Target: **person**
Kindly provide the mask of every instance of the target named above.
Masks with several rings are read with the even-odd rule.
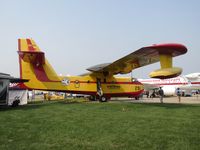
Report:
[[[158,93],[160,97],[160,102],[163,103],[164,92],[162,88],[163,87],[160,87]]]
[[[151,98],[154,99],[152,98],[156,97],[156,95],[155,88],[150,96],[150,98]]]
[[[181,101],[181,93],[180,88],[177,88],[177,93],[179,104]]]

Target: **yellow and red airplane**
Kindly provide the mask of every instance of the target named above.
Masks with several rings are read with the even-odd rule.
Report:
[[[143,47],[132,53],[112,63],[108,63],[94,66],[87,69],[90,72],[87,74],[79,76],[58,76],[50,64],[45,57],[44,52],[40,51],[39,47],[36,44],[32,39],[18,39],[18,48],[20,71],[20,78],[30,80],[27,82],[22,84],[21,88],[43,90],[58,91],[62,91],[70,93],[85,94],[90,95],[94,99],[98,98],[101,101],[106,101],[112,97],[133,97],[137,98],[144,91],[143,85],[139,81],[135,80],[131,77],[118,77],[114,75],[121,74],[125,74],[129,73],[134,69],[150,64],[160,61],[161,69],[156,70],[150,73],[150,77],[155,78],[159,78],[163,79],[177,76],[181,74],[182,70],[181,68],[173,67],[172,62],[172,57],[178,56],[187,52],[187,49],[184,45],[171,43],[169,44],[162,44],[145,47]]]

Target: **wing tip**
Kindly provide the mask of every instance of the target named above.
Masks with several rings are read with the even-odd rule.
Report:
[[[159,53],[167,53],[171,54],[175,52],[175,53],[179,53],[174,55],[178,55],[187,53],[187,47],[185,45],[177,43],[164,43],[162,44],[154,44],[151,46],[146,47],[146,48],[150,48],[157,49]]]

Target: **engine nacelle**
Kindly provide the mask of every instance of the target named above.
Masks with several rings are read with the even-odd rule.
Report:
[[[149,74],[150,77],[153,78],[157,78],[164,79],[176,77],[182,73],[182,69],[177,67],[171,67],[173,68],[169,68],[159,69],[154,71]]]
[[[173,86],[165,86],[162,88],[164,92],[165,97],[166,96],[172,96],[176,95],[176,88]]]

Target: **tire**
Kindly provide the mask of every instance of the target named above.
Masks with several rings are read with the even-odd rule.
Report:
[[[102,96],[101,96],[99,100],[101,101],[99,102],[107,102],[108,99],[106,97]]]

